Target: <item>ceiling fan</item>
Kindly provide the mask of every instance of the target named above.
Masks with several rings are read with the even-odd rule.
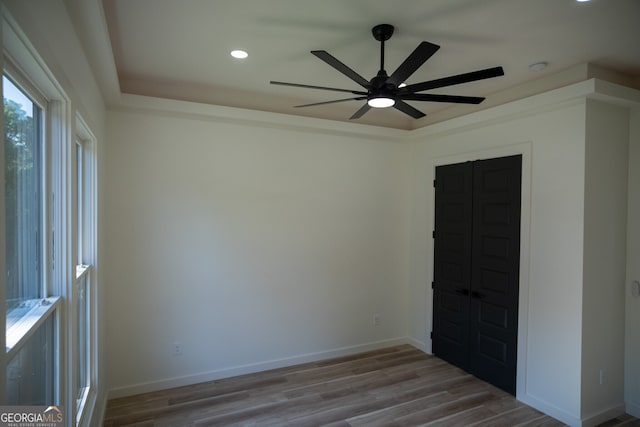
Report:
[[[421,101],[472,104],[479,104],[486,98],[480,97],[416,93],[426,90],[455,85],[504,75],[503,67],[495,67],[408,85],[401,85],[441,47],[425,41],[421,42],[418,46],[390,76],[385,72],[384,65],[385,41],[390,39],[395,28],[389,24],[380,24],[372,28],[373,37],[381,43],[380,56],[380,70],[371,80],[367,80],[327,52],[323,50],[316,50],[310,52],[367,90],[353,90],[275,81],[270,81],[271,84],[351,93],[357,96],[349,98],[294,106],[300,108],[356,100],[367,100],[364,105],[349,118],[358,119],[372,108],[386,108],[392,106],[402,112],[416,119],[424,117],[424,113],[408,104],[404,101]]]

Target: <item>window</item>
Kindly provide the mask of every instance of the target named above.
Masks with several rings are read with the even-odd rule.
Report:
[[[90,318],[91,308],[89,304],[90,299],[89,280],[89,265],[84,263],[83,256],[83,242],[84,232],[83,223],[85,207],[83,190],[85,175],[83,170],[84,162],[83,142],[78,139],[76,143],[76,165],[75,169],[76,189],[75,203],[76,207],[76,249],[77,256],[76,277],[74,289],[75,295],[76,325],[76,348],[77,360],[75,364],[76,370],[76,400],[79,412],[81,412],[90,386],[89,377],[89,368]]]
[[[57,334],[56,324],[60,303],[59,299],[51,294],[47,285],[46,262],[48,236],[46,216],[47,206],[45,194],[46,177],[44,132],[45,100],[25,82],[18,83],[19,77],[17,73],[10,77],[6,72],[3,77],[4,130],[4,171],[5,177],[4,200],[6,284],[5,325],[6,357],[6,399],[8,404],[21,405],[42,405],[54,403],[57,398],[57,363],[56,356]]]
[[[64,409],[65,425],[89,426],[97,397],[98,360],[97,344],[97,204],[97,144],[95,138],[58,81],[5,8],[0,8],[3,50],[2,63],[3,72],[2,87],[4,102],[3,126],[4,140],[0,158],[0,171],[5,181],[0,187],[0,233],[3,237],[0,249],[0,264],[7,264],[0,279],[0,325],[4,325],[5,353],[0,352],[0,369],[4,370],[0,382],[0,404],[23,405],[61,405]]]
[[[7,405],[22,405],[26,404],[39,405],[47,405],[54,400],[55,393],[54,374],[54,356],[55,332],[53,316],[48,316],[42,326],[36,329],[33,334],[23,347],[18,350],[14,356],[9,360],[7,368]]]
[[[5,139],[4,147],[5,163],[5,195],[6,265],[6,300],[7,328],[11,327],[39,302],[42,296],[42,234],[43,205],[42,188],[42,112],[40,107],[35,103],[7,77],[3,75],[3,84]]]
[[[96,301],[94,288],[95,250],[95,171],[94,138],[82,120],[78,118],[76,126],[78,134],[75,145],[75,203],[76,219],[75,223],[76,263],[74,290],[75,327],[75,349],[73,353],[76,358],[74,365],[75,369],[75,394],[77,407],[78,421],[82,419],[87,402],[95,396],[94,386],[95,380],[95,351],[96,345],[94,341],[95,315],[95,305]]]
[[[76,298],[77,346],[76,381],[76,399],[79,412],[81,412],[90,387],[90,374],[89,370],[90,356],[90,335],[89,333],[91,321],[90,317],[91,309],[89,305],[90,297],[88,284],[89,284],[87,269],[83,268],[76,282],[76,290],[77,294]]]

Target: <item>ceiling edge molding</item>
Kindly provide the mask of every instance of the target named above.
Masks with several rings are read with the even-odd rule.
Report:
[[[500,91],[487,96],[485,101],[474,109],[464,105],[457,105],[447,109],[442,110],[424,118],[416,121],[416,125],[414,129],[420,128],[454,118],[489,109],[493,107],[529,97],[534,95],[543,93],[589,79],[589,74],[590,64],[583,63],[558,72],[549,74]],[[504,71],[508,74],[508,69]]]
[[[335,135],[348,136],[393,142],[406,142],[411,131],[356,123],[348,123],[334,120],[322,119],[240,108],[199,103],[171,99],[150,97],[141,95],[122,94],[118,105],[108,107],[108,111],[129,111],[146,112],[156,114],[165,114],[172,117],[180,117],[193,119],[262,127],[276,128]]]
[[[122,94],[119,104],[108,109],[112,111],[131,111],[156,114],[165,114],[171,117],[178,117],[243,125],[284,129],[333,135],[348,136],[393,142],[413,142],[437,135],[482,126],[499,121],[547,111],[582,102],[588,98],[629,107],[640,107],[640,90],[594,78],[509,102],[413,130],[404,130],[354,123],[345,122],[239,108],[128,94]]]
[[[635,89],[598,79],[593,78],[539,94],[516,100],[487,109],[426,126],[412,131],[410,137],[413,142],[419,141],[429,137],[487,125],[495,122],[548,111],[559,108],[563,108],[569,105],[584,102],[587,98],[596,99],[615,104],[630,107],[640,107],[640,90]]]

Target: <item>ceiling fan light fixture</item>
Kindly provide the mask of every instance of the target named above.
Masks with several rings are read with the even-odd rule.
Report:
[[[369,98],[367,102],[370,107],[377,108],[387,108],[392,106],[396,103],[394,99],[390,97],[380,96],[381,97],[377,97]]]

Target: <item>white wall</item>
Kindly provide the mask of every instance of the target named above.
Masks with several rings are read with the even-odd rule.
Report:
[[[627,404],[627,412],[640,418],[640,298],[633,298],[631,292],[631,283],[635,280],[640,281],[640,108],[635,108],[631,113],[629,156],[628,201],[627,232],[627,266],[625,288],[626,312],[625,353],[625,400]]]
[[[406,275],[408,216],[407,146],[377,136],[375,127],[360,136],[331,131],[327,121],[321,130],[259,124],[241,120],[222,120],[207,115],[205,106],[131,97],[155,110],[165,105],[189,105],[196,114],[126,110],[108,113],[109,146],[107,156],[110,165],[107,194],[108,307],[109,378],[113,396],[220,377],[384,344],[407,339]],[[184,352],[179,356],[172,355],[173,342],[180,342]],[[380,326],[372,326],[373,314],[380,314]]]
[[[517,154],[523,154],[522,220],[518,373],[518,398],[568,423],[576,423],[580,419],[582,248],[584,194],[584,142],[585,104],[584,100],[531,112],[525,115],[474,123],[461,122],[438,125],[418,131],[413,154],[413,191],[411,293],[427,302],[423,305],[415,304],[411,331],[414,339],[424,341],[431,328],[432,304],[430,284],[433,276],[431,231],[433,226],[434,197],[432,183],[434,167],[440,164]],[[426,328],[419,327],[425,321]]]
[[[581,385],[582,419],[587,419],[592,425],[607,421],[624,411],[624,290],[626,258],[628,154],[629,136],[629,109],[594,100],[587,100],[586,129],[584,252],[584,268],[582,314],[582,380]]]

